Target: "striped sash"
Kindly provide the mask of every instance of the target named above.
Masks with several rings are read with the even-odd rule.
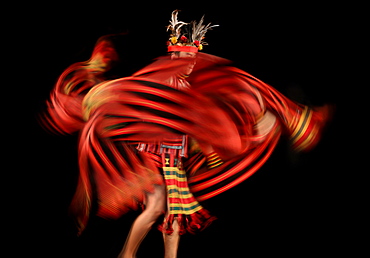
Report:
[[[172,225],[175,219],[177,220],[180,229],[179,234],[181,235],[187,232],[193,233],[193,234],[204,229],[216,218],[210,215],[209,212],[202,207],[190,191],[187,180],[186,172],[183,168],[182,159],[186,154],[187,144],[187,136],[180,136],[182,137],[161,143],[162,168],[167,190],[168,206],[168,212],[163,223],[158,227],[161,231],[167,234],[173,234],[173,229]]]
[[[182,214],[189,215],[198,211],[203,208],[194,197],[190,191],[188,185],[185,171],[180,169],[176,167],[163,167],[165,182],[166,180],[167,191],[169,202],[169,214]]]

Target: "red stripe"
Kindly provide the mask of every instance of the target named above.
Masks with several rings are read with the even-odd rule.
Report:
[[[166,184],[169,185],[176,185],[178,187],[183,187],[187,188],[188,186],[187,182],[186,181],[180,182],[182,181],[178,181],[175,179],[164,179],[166,180]]]
[[[194,202],[198,201],[193,197],[189,198],[169,198],[170,203],[178,203],[189,204],[193,202]]]

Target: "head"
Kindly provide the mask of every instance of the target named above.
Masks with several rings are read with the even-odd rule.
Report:
[[[210,23],[206,25],[203,25],[204,15],[199,22],[193,21],[189,23],[184,22],[178,20],[178,14],[179,10],[174,10],[172,13],[170,23],[167,27],[167,31],[171,31],[170,37],[167,42],[168,50],[171,54],[171,59],[184,58],[192,58],[194,61],[189,62],[183,73],[185,75],[189,75],[193,70],[195,63],[195,58],[198,51],[203,49],[203,45],[207,45],[207,43],[203,41],[205,37],[205,33],[209,30],[218,25],[211,25]]]
[[[190,75],[196,63],[196,54],[197,53],[193,52],[175,51],[170,53],[171,59],[187,58],[190,62],[185,66],[183,72],[182,70],[183,75]]]

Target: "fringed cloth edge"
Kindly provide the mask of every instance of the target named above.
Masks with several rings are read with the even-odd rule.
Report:
[[[168,202],[168,211],[162,224],[157,228],[162,232],[170,235],[174,232],[173,225],[174,221],[177,220],[179,227],[179,234],[182,235],[187,232],[194,234],[205,229],[207,227],[217,218],[211,215],[208,211],[201,206],[190,191],[188,185],[185,171],[176,167],[163,167],[164,176],[167,188]]]

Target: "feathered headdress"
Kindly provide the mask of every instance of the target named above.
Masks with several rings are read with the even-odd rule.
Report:
[[[204,14],[199,22],[193,21],[190,23],[186,23],[178,20],[178,14],[179,10],[173,10],[171,18],[170,23],[167,27],[167,31],[170,30],[171,32],[170,37],[168,43],[168,52],[175,51],[194,52],[198,52],[198,50],[202,50],[204,45],[207,45],[207,43],[203,41],[205,37],[205,33],[215,27],[220,25],[211,25],[211,23],[204,25]]]

